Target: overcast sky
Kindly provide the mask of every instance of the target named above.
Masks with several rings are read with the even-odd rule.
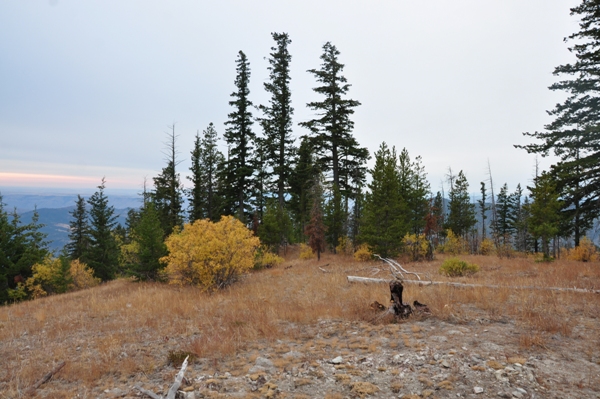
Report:
[[[530,185],[536,157],[512,146],[532,141],[521,132],[541,130],[551,120],[546,112],[565,97],[546,88],[555,81],[554,67],[574,60],[562,38],[578,30],[578,22],[568,11],[580,2],[572,0],[481,0],[272,1],[28,0],[7,0],[0,3],[0,191],[11,186],[38,186],[68,188],[94,188],[105,175],[108,187],[140,190],[145,176],[150,181],[165,164],[162,153],[168,125],[175,123],[182,176],[187,175],[194,134],[212,122],[222,136],[234,85],[236,52],[243,49],[251,63],[250,99],[257,105],[269,100],[262,87],[268,76],[267,58],[273,43],[271,32],[288,32],[290,37],[292,100],[296,138],[308,132],[296,124],[314,117],[304,104],[320,99],[312,90],[316,81],[306,70],[319,67],[322,46],[327,40],[337,46],[351,88],[348,96],[363,103],[354,114],[356,139],[373,153],[383,140],[400,150],[405,146],[412,158],[420,154],[434,192],[439,190],[448,168],[466,173],[473,193],[479,191],[479,182],[487,179],[488,160],[496,189],[506,182],[512,192],[517,184]],[[552,160],[540,159],[541,169],[547,168]]]

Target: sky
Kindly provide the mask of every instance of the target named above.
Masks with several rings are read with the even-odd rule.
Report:
[[[323,44],[329,41],[338,48],[350,88],[349,97],[361,102],[354,115],[356,139],[373,153],[383,141],[399,150],[406,147],[411,157],[421,156],[433,193],[441,189],[449,169],[465,173],[473,193],[478,192],[481,181],[487,181],[490,169],[496,191],[505,182],[512,192],[517,184],[531,185],[537,158],[512,145],[533,142],[521,133],[539,131],[552,119],[545,113],[566,97],[547,88],[558,79],[552,73],[555,67],[575,60],[563,38],[579,30],[578,20],[568,10],[580,2],[572,0],[377,0],[373,1],[333,0],[272,1],[138,0],[7,0],[0,3],[0,192],[15,187],[82,190],[96,187],[105,176],[107,188],[139,190],[166,166],[164,152],[169,126],[175,125],[182,180],[186,185],[194,136],[213,122],[220,136],[223,132],[235,79],[235,61],[239,50],[245,51],[251,65],[250,98],[256,105],[269,101],[263,85],[268,79],[268,56],[274,43],[270,32],[287,32],[290,38],[292,102],[295,138],[308,132],[296,124],[315,117],[305,104],[321,98],[311,90],[317,84],[308,69],[319,68]],[[554,159],[538,158],[539,170],[547,169]]]

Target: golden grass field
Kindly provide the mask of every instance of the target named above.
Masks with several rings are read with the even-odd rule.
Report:
[[[346,275],[387,278],[390,274],[385,264],[379,262],[361,263],[340,255],[325,254],[321,260],[301,260],[293,247],[287,254],[285,262],[275,268],[252,273],[229,289],[209,295],[196,288],[153,283],[138,283],[122,279],[91,289],[0,307],[0,398],[16,398],[62,360],[67,364],[52,380],[38,389],[38,396],[52,398],[73,397],[74,386],[83,398],[120,384],[142,382],[162,373],[168,382],[177,370],[172,367],[166,368],[169,352],[190,352],[201,358],[213,359],[214,368],[226,365],[232,373],[245,373],[248,367],[239,353],[260,350],[261,345],[275,345],[278,339],[310,341],[303,326],[315,326],[319,321],[329,319],[361,323],[368,329],[375,315],[368,305],[376,300],[387,305],[390,289],[384,284],[348,284]],[[561,260],[550,263],[538,263],[527,257],[500,258],[493,256],[459,256],[464,260],[479,265],[481,270],[471,277],[451,278],[440,275],[437,271],[445,257],[439,254],[434,261],[402,264],[406,269],[420,273],[423,279],[507,286],[500,289],[405,285],[405,302],[417,300],[428,305],[433,319],[460,324],[483,318],[490,320],[511,319],[520,330],[517,349],[524,351],[544,350],[551,335],[571,336],[574,326],[582,327],[590,333],[577,338],[583,352],[592,359],[600,357],[600,294],[513,289],[509,286],[570,287],[600,289],[600,264]]]

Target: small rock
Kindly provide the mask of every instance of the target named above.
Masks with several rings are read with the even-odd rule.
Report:
[[[341,364],[343,360],[344,359],[340,356],[339,356],[335,358],[330,361],[330,363],[335,364]]]
[[[516,390],[523,394],[527,394],[527,391],[525,389],[521,388],[516,388]]]
[[[498,381],[500,381],[504,382],[509,380],[508,378],[505,370],[498,370],[495,372],[495,376]]]
[[[475,387],[474,386],[473,391],[475,394],[479,394],[484,392],[484,389],[481,387]]]
[[[258,357],[255,362],[255,365],[258,366],[266,368],[273,368],[274,366],[273,362],[270,360],[266,358],[260,357]]]
[[[497,395],[498,397],[507,399],[511,399],[512,397],[513,396],[509,393],[505,392],[498,392]]]
[[[523,397],[523,394],[518,391],[513,391],[512,394],[512,396],[516,398],[520,398]]]
[[[443,359],[441,363],[442,366],[446,368],[450,368],[451,366],[447,359]]]
[[[196,395],[194,391],[191,391],[187,392],[181,392],[182,394],[182,398],[185,399],[196,399]]]
[[[286,353],[282,356],[285,358],[299,358],[303,357],[303,354],[297,351],[291,351]]]

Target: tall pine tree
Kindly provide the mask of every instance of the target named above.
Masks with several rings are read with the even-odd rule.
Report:
[[[225,163],[225,159],[223,155],[218,149],[217,144],[218,138],[213,123],[210,123],[206,130],[203,131],[203,135],[196,134],[194,148],[192,151],[192,165],[190,169],[193,174],[188,178],[192,181],[193,186],[189,191],[190,195],[189,200],[190,205],[189,216],[191,221],[207,218],[215,222],[219,220],[222,213],[223,205],[222,190],[223,168]]]
[[[94,272],[95,276],[104,281],[112,280],[116,275],[119,262],[119,248],[115,238],[114,231],[117,225],[114,207],[109,205],[107,197],[104,192],[105,188],[105,179],[103,178],[101,184],[98,189],[87,201],[90,207],[89,215],[90,225],[90,244],[89,253],[86,258],[89,266]]]
[[[253,105],[248,97],[250,93],[249,86],[249,80],[251,75],[249,61],[243,52],[239,50],[237,62],[235,83],[236,89],[231,95],[232,99],[229,104],[234,110],[228,114],[228,119],[225,123],[227,128],[224,134],[224,138],[229,147],[225,173],[226,186],[224,206],[228,213],[235,214],[241,221],[247,222],[252,212],[250,201],[253,193],[254,158],[255,135],[252,129],[253,119],[251,111]]]
[[[271,48],[269,63],[269,81],[264,83],[264,88],[271,97],[268,105],[260,105],[260,109],[263,113],[260,123],[265,137],[261,142],[264,147],[265,159],[270,169],[271,190],[276,196],[280,208],[285,208],[286,195],[292,170],[292,160],[295,155],[294,139],[292,135],[292,116],[294,110],[291,105],[290,76],[290,68],[291,56],[288,50],[288,46],[291,42],[287,33],[272,33],[273,40],[276,42],[276,46]]]
[[[78,259],[85,263],[90,246],[90,230],[88,218],[88,213],[86,209],[86,202],[84,198],[79,195],[76,201],[75,209],[69,212],[71,216],[71,220],[69,224],[70,228],[69,235],[69,242],[65,247],[68,257],[73,260]]]
[[[545,156],[552,152],[561,159],[553,168],[551,172],[557,184],[556,188],[561,194],[562,213],[570,222],[569,232],[574,235],[575,245],[579,244],[580,239],[590,227],[594,219],[600,215],[600,132],[600,93],[598,89],[600,85],[600,0],[583,0],[580,5],[571,9],[571,14],[580,17],[580,30],[565,39],[576,43],[568,50],[576,56],[576,62],[555,67],[554,74],[565,78],[550,86],[550,90],[568,92],[567,99],[548,112],[555,119],[545,127],[545,131],[525,134],[542,141],[538,143],[516,147],[525,149],[531,153],[538,153]]]
[[[183,189],[180,180],[179,173],[177,173],[176,168],[179,163],[177,156],[175,126],[171,125],[166,144],[166,149],[165,153],[167,164],[158,176],[154,177],[154,191],[150,194],[155,205],[161,221],[162,228],[166,235],[170,235],[175,227],[181,227],[183,223],[182,209],[183,205],[182,193]]]
[[[449,212],[446,221],[446,228],[451,230],[456,235],[466,238],[472,227],[476,224],[474,204],[471,203],[468,189],[469,185],[464,174],[461,169],[458,175],[451,179],[451,183],[449,197]]]
[[[406,229],[402,216],[402,208],[399,197],[399,179],[397,163],[398,159],[395,148],[390,149],[384,141],[375,154],[375,165],[371,172],[372,179],[368,186],[369,191],[366,193],[361,226],[360,240],[368,245],[376,253],[384,257],[395,256],[399,251],[402,238]]]

